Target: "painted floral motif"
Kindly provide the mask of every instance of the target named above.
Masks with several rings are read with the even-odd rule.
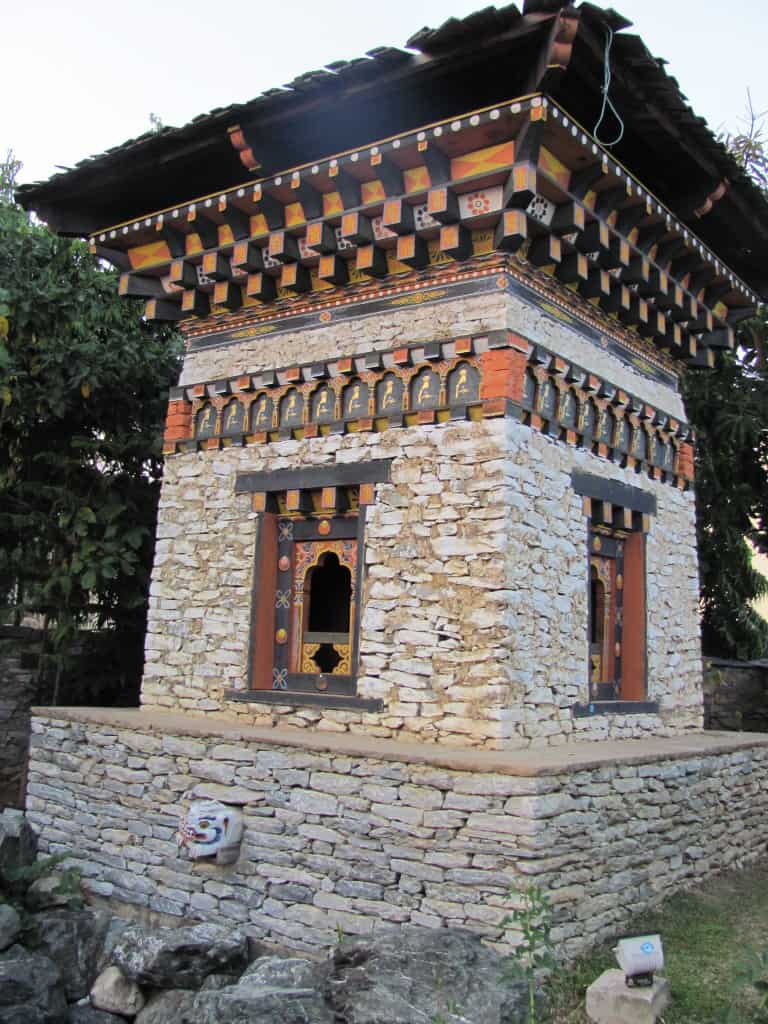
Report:
[[[486,192],[478,191],[468,195],[466,200],[469,216],[477,216],[491,212],[491,202]]]
[[[288,671],[286,667],[281,668],[273,667],[273,682],[272,686],[273,690],[287,690],[287,677]]]

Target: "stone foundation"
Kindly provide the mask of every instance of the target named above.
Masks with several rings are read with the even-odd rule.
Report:
[[[562,954],[570,958],[671,892],[764,855],[768,836],[768,738],[754,735],[700,734],[638,742],[593,742],[543,750],[493,752],[451,749],[287,728],[256,729],[208,716],[203,720],[177,714],[85,709],[37,709],[34,721],[27,808],[46,852],[71,851],[91,893],[167,914],[241,925],[256,938],[311,951],[332,946],[339,932],[364,935],[390,923],[468,927],[503,950],[514,940],[501,923],[515,901],[509,890],[535,882],[549,893],[555,910],[555,938]],[[174,838],[179,817],[196,795],[213,797],[242,806],[247,828],[239,861],[228,868],[181,859]]]

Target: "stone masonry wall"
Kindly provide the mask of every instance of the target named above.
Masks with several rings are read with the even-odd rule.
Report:
[[[317,437],[179,454],[167,459],[160,508],[142,694],[143,707],[235,716],[252,724],[282,723],[385,737],[417,736],[424,741],[489,747],[557,744],[572,739],[673,733],[701,726],[701,673],[693,496],[507,419],[489,419]],[[247,495],[234,494],[236,473],[334,465],[392,458],[391,482],[379,484],[366,523],[358,695],[385,701],[382,713],[247,704],[225,700],[224,690],[248,688],[248,647],[253,595],[253,571],[258,525]],[[569,478],[574,468],[642,489],[656,497],[658,508],[647,536],[648,699],[659,701],[660,715],[617,715],[573,720],[571,706],[588,700],[587,601],[588,589],[587,522]],[[349,320],[292,335],[287,333],[187,354],[183,379],[188,383],[262,367],[333,357],[504,326],[507,320],[526,335],[678,416],[682,408],[677,392],[645,377],[610,353],[586,341],[568,325],[500,292]]]
[[[514,901],[509,890],[535,881],[550,895],[555,912],[554,939],[568,958],[622,927],[630,916],[682,887],[764,855],[768,833],[768,740],[722,734],[694,739],[582,745],[579,758],[552,751],[499,756],[469,751],[435,751],[339,736],[302,742],[295,730],[249,731],[209,720],[193,729],[178,715],[94,712],[91,719],[76,710],[38,711],[34,726],[27,812],[46,852],[71,851],[91,893],[169,914],[243,926],[253,937],[312,951],[335,944],[339,927],[346,934],[366,934],[390,923],[467,927],[504,949],[515,939],[501,924]],[[244,811],[246,831],[239,862],[226,868],[181,859],[175,839],[178,821],[191,797],[207,796],[236,802]]]
[[[570,327],[576,322],[564,313],[559,320],[548,316],[538,307],[500,292],[421,305],[397,311],[365,315],[294,333],[279,323],[277,333],[186,353],[180,384],[186,385],[269,369],[393,349],[401,345],[462,336],[508,327],[534,342],[577,362],[586,369],[607,379],[677,418],[685,419],[681,396],[674,388],[644,376],[609,352],[592,344]]]
[[[168,459],[160,513],[142,698],[143,706],[238,715],[258,725],[279,716],[288,724],[379,735],[417,734],[424,740],[489,746],[551,743],[588,736],[633,736],[701,727],[701,703],[693,495],[646,479],[506,419],[273,443],[268,449],[236,448]],[[359,696],[384,699],[381,714],[240,704],[224,699],[225,688],[246,688],[256,522],[247,496],[234,496],[236,471],[320,465],[393,457],[391,483],[380,484],[367,518]],[[647,540],[649,698],[660,701],[661,714],[572,719],[570,707],[588,696],[586,519],[569,479],[573,468],[585,469],[654,492],[658,505]]]

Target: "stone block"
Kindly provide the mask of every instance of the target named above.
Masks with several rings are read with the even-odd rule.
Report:
[[[631,987],[627,986],[624,974],[620,969],[610,969],[602,974],[586,991],[586,1010],[588,1018],[596,1024],[654,1024],[669,1004],[671,996],[670,984],[666,978],[656,976],[653,985],[648,987]]]

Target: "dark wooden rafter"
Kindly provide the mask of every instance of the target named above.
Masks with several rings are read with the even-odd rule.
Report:
[[[165,298],[168,294],[160,278],[127,273],[120,274],[118,292],[121,297]]]
[[[421,269],[429,265],[429,256],[427,242],[416,234],[400,235],[397,241],[396,257],[399,262],[415,269]]]
[[[580,16],[574,7],[564,5],[555,13],[547,40],[527,84],[529,91],[539,90],[550,91],[567,68],[572,56],[573,46],[579,28]],[[548,9],[539,15],[544,21],[552,16]],[[536,12],[530,12],[526,15],[530,18],[537,18]]]
[[[348,283],[349,277],[349,273],[346,261],[340,258],[337,254],[332,253],[321,256],[318,266],[318,276],[320,280],[338,286],[342,286]]]
[[[317,221],[307,225],[305,240],[307,248],[318,255],[324,255],[335,253],[338,247],[335,232],[328,222],[321,221]]]
[[[170,264],[169,275],[170,283],[175,286],[181,288],[191,288],[198,284],[198,275],[196,267],[191,261],[183,259],[177,259]]]
[[[219,243],[218,221],[210,216],[211,210],[203,212],[203,209],[198,209],[197,204],[192,204],[189,208],[187,214],[187,222],[198,236],[204,249],[216,249]]]
[[[250,273],[264,270],[264,249],[256,244],[249,241],[237,242],[233,249],[231,261],[233,269]]]
[[[337,167],[333,167],[329,169],[329,177],[335,189],[339,192],[343,204],[346,209],[351,209],[361,205],[361,185],[360,181],[349,174],[344,169]]]
[[[307,179],[297,176],[292,179],[290,187],[291,191],[291,202],[301,202],[305,219],[309,221],[321,218],[323,214],[323,202],[322,193],[312,186]]]

